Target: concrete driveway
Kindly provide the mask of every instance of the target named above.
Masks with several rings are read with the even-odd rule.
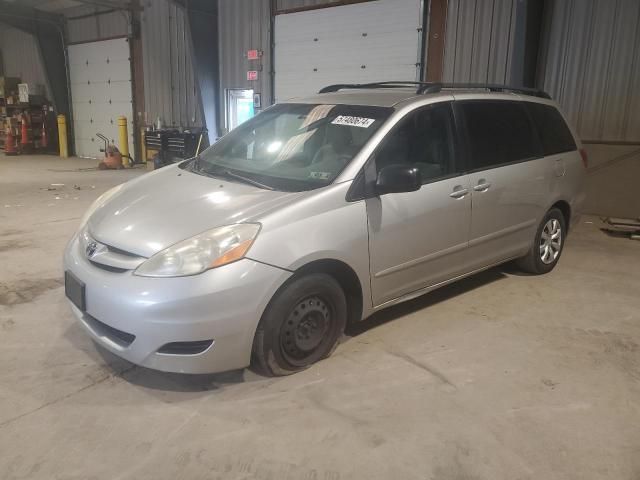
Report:
[[[97,348],[76,324],[64,298],[61,265],[62,250],[88,204],[109,187],[144,173],[140,170],[99,172],[90,161],[49,157],[0,158],[0,479],[301,479],[316,480],[377,479],[434,480],[559,479],[638,479],[640,468],[640,242],[603,235],[595,218],[585,218],[570,236],[558,269],[544,277],[521,276],[509,266],[493,269],[377,315],[352,329],[331,358],[304,372],[286,378],[268,379],[247,371],[205,376],[185,376],[159,373],[134,366]]]

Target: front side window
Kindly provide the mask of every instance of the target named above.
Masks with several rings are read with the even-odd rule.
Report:
[[[520,102],[504,101],[470,101],[459,103],[465,119],[469,142],[471,170],[476,170],[490,168],[505,164],[526,160],[541,156],[541,152],[530,121],[526,111]]]
[[[455,139],[451,105],[447,102],[426,107],[410,113],[400,121],[385,140],[375,155],[376,168],[378,172],[386,166],[397,164],[406,164],[417,167],[421,174],[424,184],[453,173],[454,147]]]
[[[196,159],[184,166],[198,173],[218,177],[223,177],[242,181],[266,188],[285,191],[302,191],[326,186],[332,182],[361,149],[392,112],[391,108],[366,106],[311,104],[281,104],[273,107],[244,123],[207,149]]]

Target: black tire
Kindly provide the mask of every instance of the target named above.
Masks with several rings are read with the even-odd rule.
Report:
[[[295,278],[283,286],[275,295],[264,312],[255,334],[252,352],[252,365],[259,373],[269,376],[277,376],[288,375],[305,369],[314,363],[329,356],[335,349],[346,325],[347,309],[345,294],[337,281],[329,275],[321,273],[312,273]]]
[[[566,222],[564,216],[560,210],[556,208],[550,209],[542,220],[536,232],[535,239],[531,248],[527,254],[516,261],[516,265],[525,272],[537,275],[550,272],[557,264],[561,256],[566,238]],[[548,233],[545,229],[549,223],[554,221],[559,223],[560,235],[560,239],[559,248],[556,256],[552,248],[546,257],[546,261],[543,260],[543,256],[546,239],[543,239],[543,232]]]

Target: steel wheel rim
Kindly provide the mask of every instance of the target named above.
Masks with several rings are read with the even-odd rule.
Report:
[[[541,261],[547,265],[551,264],[556,261],[560,253],[562,246],[562,231],[560,222],[557,219],[553,218],[547,221],[543,228],[540,239],[539,252]]]
[[[311,296],[298,301],[285,320],[280,333],[280,344],[282,353],[289,362],[295,365],[304,365],[318,353],[326,342],[327,334],[331,329],[333,322],[333,313],[329,303],[318,296]]]

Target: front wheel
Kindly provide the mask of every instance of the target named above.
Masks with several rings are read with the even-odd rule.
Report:
[[[566,233],[566,225],[564,216],[560,210],[552,208],[546,214],[537,230],[535,240],[531,249],[525,256],[517,260],[517,265],[523,270],[529,273],[536,274],[542,274],[550,272],[555,266],[559,260],[563,249]]]
[[[271,376],[287,375],[304,369],[316,362],[330,355],[336,347],[345,327],[347,314],[347,310],[345,294],[337,281],[329,275],[321,273],[314,273],[298,277],[284,286],[274,297],[265,311],[255,334],[252,355],[252,364],[261,373]]]

